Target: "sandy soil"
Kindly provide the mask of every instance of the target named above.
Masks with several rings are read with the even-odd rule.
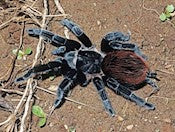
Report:
[[[174,36],[175,32],[175,28],[168,22],[161,22],[157,13],[155,12],[161,13],[166,5],[171,4],[175,4],[175,2],[170,0],[155,0],[145,1],[143,6],[143,0],[91,0],[61,0],[60,2],[66,13],[70,15],[72,20],[79,24],[100,51],[100,43],[103,36],[107,33],[113,31],[120,31],[126,33],[130,30],[131,34],[131,42],[138,44],[142,50],[148,57],[148,61],[150,68],[158,73],[158,77],[162,81],[156,82],[160,88],[160,90],[157,94],[152,96],[149,101],[156,105],[156,110],[150,111],[144,109],[127,100],[120,96],[116,95],[111,91],[107,89],[108,94],[114,108],[117,113],[116,117],[110,117],[104,110],[98,95],[92,84],[85,88],[82,88],[78,86],[70,93],[70,98],[88,105],[90,107],[83,106],[67,101],[63,104],[61,108],[55,110],[51,117],[47,120],[47,124],[43,128],[39,128],[37,125],[38,118],[33,115],[32,122],[28,116],[26,122],[31,122],[31,131],[33,132],[40,131],[44,132],[48,131],[53,132],[64,132],[68,131],[65,127],[74,128],[78,132],[121,132],[125,131],[140,132],[171,132],[175,131],[175,81],[175,40]],[[23,26],[22,23],[22,19],[8,23],[6,27],[0,29],[0,37],[1,41],[0,48],[0,76],[1,80],[8,77],[4,74],[6,74],[11,66],[11,62],[13,57],[12,50],[19,47],[21,30]],[[24,40],[22,48],[31,47],[33,51],[33,55],[27,56],[27,60],[17,60],[15,67],[14,73],[22,68],[26,69],[27,65],[31,66],[38,40],[30,37],[24,32]],[[35,104],[41,106],[46,113],[49,113],[53,103],[55,96],[39,90],[37,90],[35,94],[42,100],[35,100]],[[57,22],[63,17],[56,17],[48,25],[48,29],[58,34],[63,35],[63,27]],[[52,81],[48,79],[38,82],[39,87],[47,88],[53,85],[57,85],[62,80],[61,76]],[[55,58],[49,53],[54,47],[50,45],[46,45],[44,54],[41,59],[45,63]],[[0,25],[15,16],[15,11],[7,12],[0,12]],[[6,10],[13,7],[16,8],[21,7],[25,4],[14,1],[10,5],[0,1],[0,5]],[[18,102],[12,99],[20,99],[21,96],[14,94],[6,94],[5,99],[12,103],[15,108]],[[145,99],[151,90],[150,86],[145,86],[145,87],[135,92],[141,96]],[[6,120],[10,113],[2,110],[0,112],[0,122]],[[33,24],[30,17],[24,19],[26,22],[26,28],[31,27],[38,27]],[[51,15],[55,13],[56,8],[52,0],[49,2]],[[40,1],[33,6],[38,10],[42,12],[42,2]],[[19,89],[18,85],[8,86],[8,89],[14,89],[24,91],[24,89]],[[70,33],[70,37],[74,39],[76,38]],[[5,131],[5,127],[1,127],[0,130]],[[171,22],[175,22],[174,17]]]

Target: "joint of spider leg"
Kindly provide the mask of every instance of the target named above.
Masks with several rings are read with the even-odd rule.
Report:
[[[129,97],[129,100],[130,98],[132,102],[132,100],[135,101],[138,105],[139,103],[139,106],[143,107],[146,103],[146,101],[141,98],[137,96],[132,92]]]
[[[39,37],[41,34],[41,29],[27,29],[26,32],[27,32],[29,36],[35,37]]]
[[[78,37],[80,37],[83,33],[83,32],[78,26],[74,26],[72,29],[72,32]]]
[[[160,81],[159,77],[158,79],[157,77],[157,73],[155,72],[148,72],[147,75],[148,78],[152,78],[156,80],[156,81]]]
[[[60,46],[60,47],[52,51],[53,56],[54,55],[58,55],[65,52],[66,51],[66,47],[64,46]]]

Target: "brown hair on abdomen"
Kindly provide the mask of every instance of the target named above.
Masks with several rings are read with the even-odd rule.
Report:
[[[105,75],[115,78],[118,81],[123,84],[137,85],[145,81],[147,74],[147,73],[149,70],[149,69],[144,59],[139,56],[133,52],[131,51],[115,51],[107,54],[104,58],[102,64],[102,69]]]

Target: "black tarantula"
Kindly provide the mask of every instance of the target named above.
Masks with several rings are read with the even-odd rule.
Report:
[[[151,94],[158,90],[158,87],[155,82],[151,80],[152,78],[156,79],[156,73],[150,71],[149,67],[146,63],[147,58],[140,50],[138,46],[134,44],[128,42],[130,38],[130,34],[126,35],[120,32],[111,32],[104,36],[101,42],[101,52],[96,49],[92,44],[91,40],[87,36],[77,24],[68,19],[61,20],[61,24],[65,26],[78,38],[81,43],[74,40],[64,38],[46,30],[32,28],[27,30],[28,34],[33,37],[42,37],[46,41],[57,47],[51,54],[58,56],[56,59],[46,64],[38,65],[31,69],[27,71],[27,73],[20,77],[15,80],[15,82],[20,82],[37,75],[43,75],[52,72],[57,75],[63,75],[64,79],[58,87],[57,92],[57,97],[54,103],[55,108],[60,106],[64,102],[64,98],[68,93],[72,89],[77,85],[84,87],[88,85],[92,81],[103,103],[105,110],[110,114],[108,115],[114,116],[115,112],[112,107],[109,99],[105,90],[105,86],[109,88],[121,96],[134,102],[138,105],[150,110],[154,110],[155,106],[136,95],[133,91],[138,89],[142,87],[147,84],[151,85],[153,89]]]

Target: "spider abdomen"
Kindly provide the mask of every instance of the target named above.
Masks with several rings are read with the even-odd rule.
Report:
[[[144,59],[139,56],[133,52],[131,51],[115,51],[107,54],[103,60],[102,65],[102,69],[105,75],[110,76],[118,80],[121,84],[138,85],[144,82],[146,78],[147,74],[147,73],[149,70],[149,69]]]

